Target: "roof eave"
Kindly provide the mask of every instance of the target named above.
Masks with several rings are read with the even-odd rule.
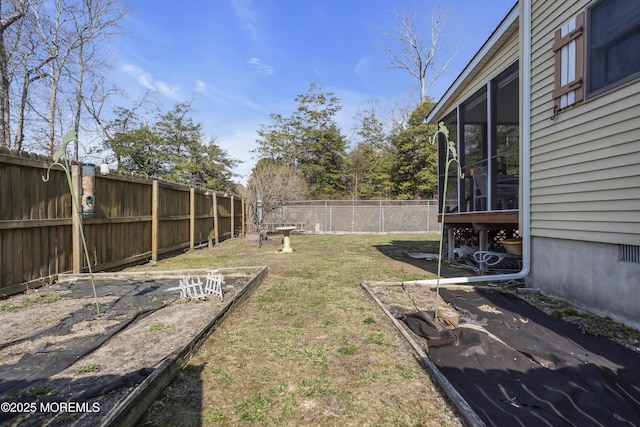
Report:
[[[501,39],[504,34],[507,33],[512,26],[518,23],[519,15],[519,2],[516,3],[494,31],[489,38],[471,60],[436,104],[426,118],[427,123],[432,123],[443,114],[442,110],[446,103],[466,81],[477,67],[481,64],[483,60],[494,48]]]

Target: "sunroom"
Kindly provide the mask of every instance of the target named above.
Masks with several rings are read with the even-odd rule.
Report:
[[[440,119],[449,131],[449,140],[455,142],[460,170],[452,162],[445,180],[447,159],[451,155],[441,134],[438,149],[439,200],[445,200],[444,206],[440,203],[440,222],[444,218],[446,229],[448,233],[448,250],[450,259],[466,255],[474,255],[476,263],[484,254],[486,262],[479,262],[480,269],[484,270],[491,264],[504,269],[517,269],[520,265],[516,248],[506,247],[517,256],[508,257],[486,256],[487,252],[505,252],[504,240],[518,238],[520,178],[519,121],[519,64],[516,60],[457,104]]]

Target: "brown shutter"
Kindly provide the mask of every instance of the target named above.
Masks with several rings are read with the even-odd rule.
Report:
[[[576,22],[575,29],[567,34],[563,37],[560,29],[556,30],[554,40],[553,49],[555,56],[555,84],[553,93],[554,103],[559,110],[561,96],[573,91],[575,91],[575,98],[574,102],[579,102],[583,100],[584,96],[584,53],[585,13],[583,12],[576,16]],[[576,41],[575,52],[575,64],[562,64],[562,48],[574,40]],[[575,67],[575,78],[562,86],[562,76],[563,67]]]

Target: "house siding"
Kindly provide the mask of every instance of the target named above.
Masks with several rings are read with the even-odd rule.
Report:
[[[553,121],[554,56],[552,49],[554,33],[564,22],[586,9],[590,2],[584,0],[560,2],[554,0],[532,1],[531,158],[531,236],[575,240],[603,243],[640,245],[640,82],[636,82],[562,111]]]
[[[526,231],[524,244],[529,254],[526,279],[527,287],[536,288],[546,295],[566,300],[576,307],[640,328],[640,281],[640,263],[624,258],[621,245],[640,246],[640,82],[636,81],[562,110],[554,117],[555,55],[552,49],[556,31],[571,18],[586,10],[592,0],[532,0],[519,3],[519,23],[513,22],[488,52],[481,50],[482,57],[475,58],[461,75],[462,80],[439,102],[429,118],[432,122],[443,117],[513,62],[520,57],[520,48],[532,55],[520,61],[520,67],[531,67],[530,81],[521,84],[531,84],[526,94],[529,103],[521,107],[526,119],[522,121],[528,136],[520,142],[527,145],[527,153],[521,150],[523,170],[529,173],[521,176],[523,187],[521,204],[522,228]],[[523,19],[529,19],[531,25],[523,25]],[[519,30],[519,39],[511,32]],[[523,34],[530,27],[531,35]]]
[[[568,20],[586,9],[591,2],[586,0],[571,0],[560,2],[553,0],[531,0],[531,42],[530,167],[530,192],[531,270],[526,280],[527,286],[540,289],[544,294],[569,301],[573,306],[640,328],[640,294],[639,290],[640,264],[621,259],[621,244],[640,245],[640,82],[636,82],[561,110],[553,120],[555,69],[555,59],[552,49],[555,31]]]

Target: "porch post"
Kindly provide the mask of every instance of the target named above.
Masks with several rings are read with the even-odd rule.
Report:
[[[449,262],[453,262],[455,258],[454,254],[455,244],[455,238],[454,231],[453,227],[446,225],[445,225],[447,232],[448,243],[447,248],[447,254],[448,260]]]
[[[488,228],[483,225],[477,225],[479,236],[479,241],[480,251],[488,251]],[[487,267],[484,262],[480,262],[479,267],[480,273],[483,274],[487,272]]]

